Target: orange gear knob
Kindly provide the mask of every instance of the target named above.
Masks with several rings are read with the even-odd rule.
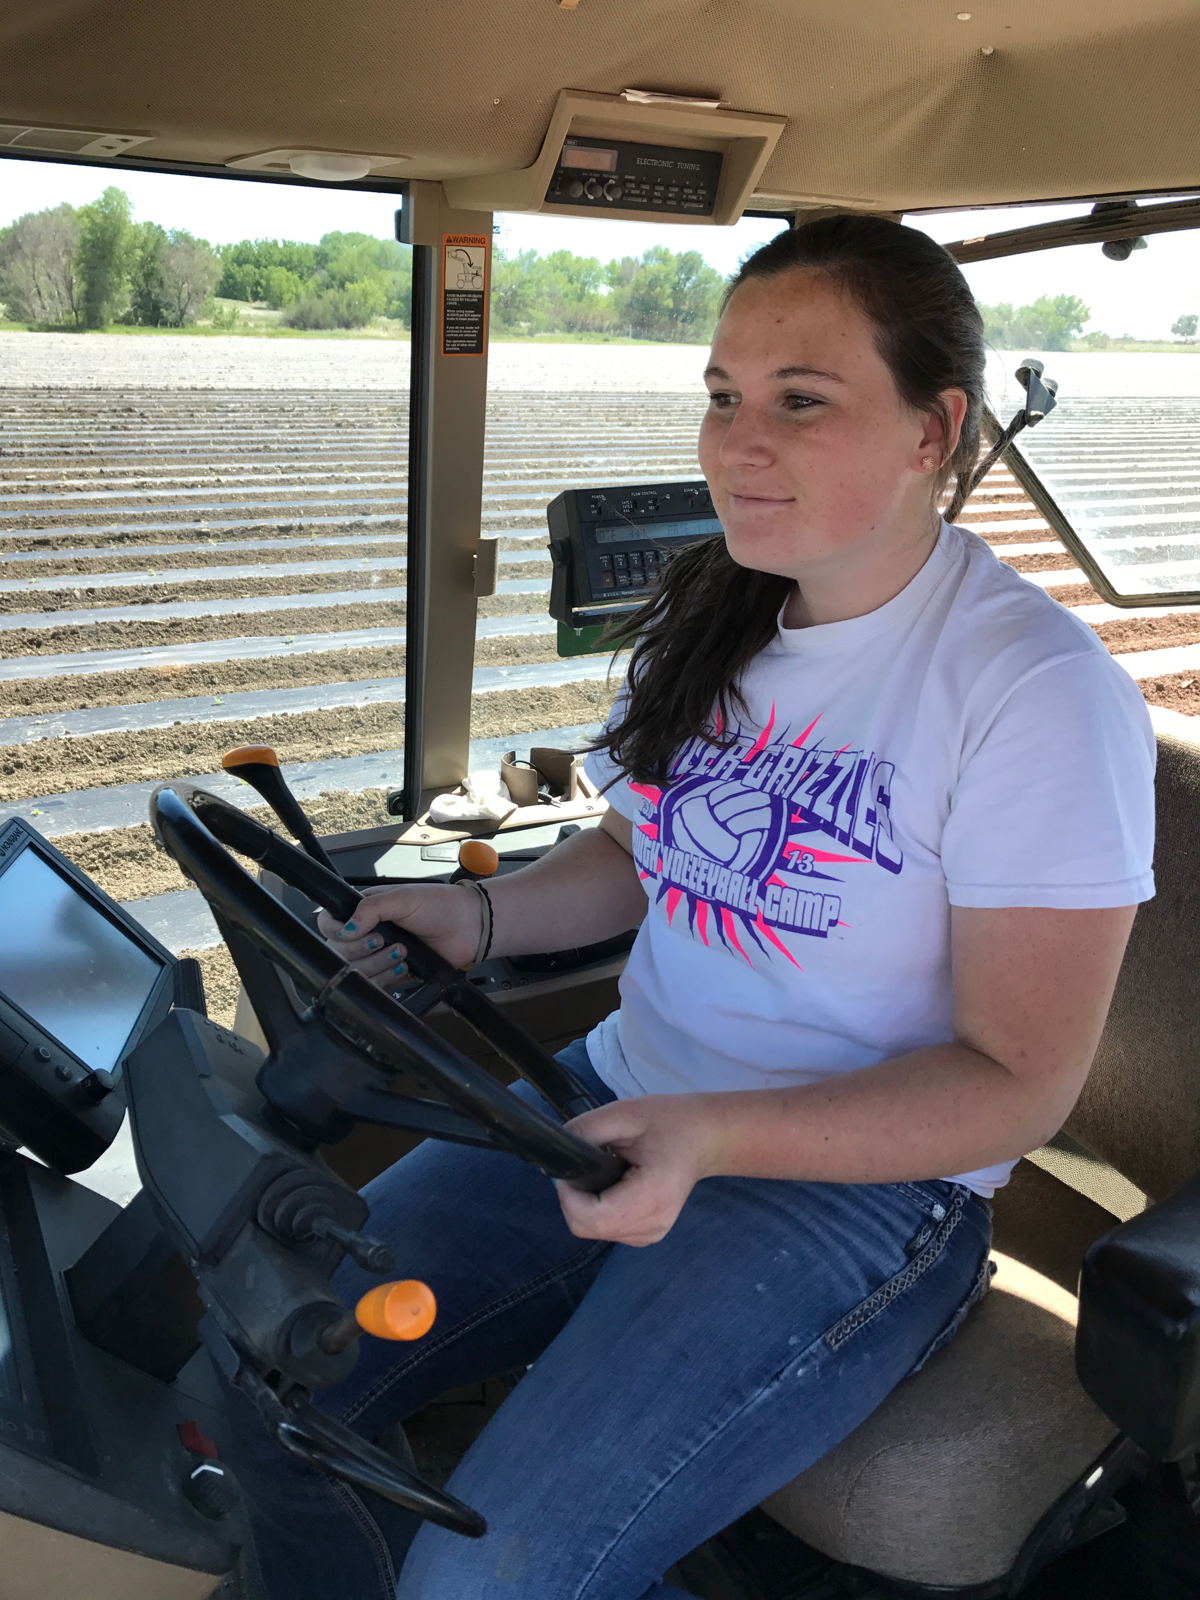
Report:
[[[478,878],[490,877],[498,870],[499,856],[494,847],[482,840],[467,840],[461,844],[458,853],[458,864],[462,869]]]
[[[252,763],[270,765],[278,768],[280,764],[276,751],[272,747],[248,745],[232,749],[224,754],[221,759],[221,767],[225,770]]]
[[[432,1327],[436,1318],[436,1300],[428,1286],[417,1280],[403,1280],[377,1286],[369,1291],[358,1301],[355,1311],[356,1320],[364,1331],[377,1337],[393,1340],[414,1340],[424,1336]]]

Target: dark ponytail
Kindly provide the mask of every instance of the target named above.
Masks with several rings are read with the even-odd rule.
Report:
[[[914,411],[938,414],[947,438],[951,431],[941,394],[956,387],[967,395],[967,409],[956,446],[932,478],[939,500],[953,483],[944,515],[952,522],[961,510],[978,453],[985,369],[982,321],[969,288],[953,258],[925,234],[882,217],[846,213],[824,216],[782,233],[746,260],[726,291],[724,305],[742,283],[799,268],[821,271],[852,298],[874,326],[876,347],[891,372],[899,397]],[[688,738],[701,736],[726,749],[714,727],[730,727],[746,710],[739,688],[742,672],[776,633],[776,618],[793,584],[789,578],[739,566],[727,554],[722,536],[680,551],[653,596],[610,637],[610,642],[633,640],[629,696],[623,718],[605,731],[592,748],[607,750],[625,773],[640,781],[666,784],[672,756]]]

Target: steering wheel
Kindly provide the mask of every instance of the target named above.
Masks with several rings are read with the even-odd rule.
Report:
[[[150,799],[150,823],[163,846],[204,895],[230,947],[273,1050],[258,1083],[270,1105],[308,1143],[341,1137],[357,1119],[418,1128],[436,1136],[506,1150],[588,1192],[600,1192],[620,1179],[626,1164],[618,1157],[583,1140],[517,1097],[422,1021],[423,1013],[440,1002],[454,1009],[567,1118],[595,1105],[578,1079],[542,1049],[423,940],[391,923],[379,925],[384,940],[403,942],[420,987],[398,1001],[342,961],[326,942],[232,859],[230,848],[259,862],[343,923],[351,918],[361,896],[344,880],[229,803],[196,786],[176,781],[160,785]],[[298,1061],[294,1035],[319,1018],[350,1044],[352,1061]],[[269,982],[276,966],[313,999],[309,1013],[302,1019]],[[443,1103],[395,1094],[389,1081],[398,1072],[439,1090]],[[265,962],[245,959],[248,944]]]

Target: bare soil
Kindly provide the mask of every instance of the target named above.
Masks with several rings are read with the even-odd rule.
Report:
[[[377,627],[397,627],[405,617],[405,604],[392,599],[351,605],[244,613],[234,618],[224,616],[116,621],[6,630],[0,639],[4,655],[9,657],[173,645],[234,637],[289,636]],[[540,611],[539,596],[501,594],[480,600],[479,613],[483,617],[517,616]]]
[[[190,887],[172,860],[156,842],[148,824],[124,829],[99,831],[67,836],[56,841],[56,846],[114,898],[122,902]],[[386,809],[386,790],[371,789],[351,794],[344,792],[326,794],[305,803],[304,810],[320,835],[385,826],[391,820]],[[248,808],[248,814],[283,832],[280,824],[265,804]]]
[[[1200,614],[1168,614],[1160,616],[1118,619],[1095,626],[1094,630],[1113,654],[1130,651],[1174,647],[1200,642]]]
[[[35,610],[46,615],[61,610],[72,611],[94,607],[120,607],[217,599],[248,599],[266,596],[403,587],[404,569],[378,569],[365,557],[341,571],[256,579],[246,577],[96,588],[82,584],[74,589],[40,590],[34,582],[19,591],[0,593],[0,614],[22,614]]]
[[[1059,550],[1041,554],[1033,554],[1000,558],[1019,572],[1041,572],[1070,569],[1076,566],[1075,558],[1067,552]]]
[[[1181,673],[1162,677],[1141,680],[1140,686],[1146,699],[1150,704],[1166,708],[1187,715],[1200,715],[1200,675],[1189,673]]]
[[[1102,597],[1090,584],[1082,583],[1055,587],[1052,591],[1053,597],[1068,608],[1080,605],[1102,603]]]
[[[33,594],[45,579],[78,575],[86,579],[94,574],[126,572],[153,576],[156,572],[225,564],[250,565],[342,559],[348,562],[396,557],[405,555],[405,541],[387,543],[374,541],[336,546],[321,545],[314,542],[271,549],[250,549],[243,552],[188,547],[177,553],[161,554],[149,559],[136,553],[110,552],[107,546],[79,546],[96,553],[74,557],[59,557],[42,561],[14,563],[6,568],[0,555],[0,577],[25,581]],[[37,585],[28,581],[36,576]]]
[[[396,644],[256,659],[241,659],[193,666],[165,665],[125,671],[0,682],[0,716],[39,716],[83,708],[146,703],[191,696],[374,680],[383,676],[402,676],[405,663],[405,648]],[[557,660],[554,637],[549,635],[516,635],[476,641],[475,664],[480,668]]]
[[[216,1023],[232,1030],[241,986],[241,981],[228,950],[223,945],[202,951],[183,951],[181,955],[194,957],[200,964],[208,1015]]]
[[[73,589],[44,590],[31,580],[21,591],[0,593],[0,614],[22,614],[34,609],[41,613],[97,607],[142,605],[221,599],[251,599],[264,596],[348,591],[403,587],[404,568],[380,569],[365,555],[339,571],[260,578],[244,577],[131,586],[93,587],[83,584]],[[505,579],[549,576],[547,559],[506,564],[502,572]],[[195,556],[187,565],[196,567]]]
[[[123,549],[147,545],[220,543],[235,541],[262,541],[275,538],[321,536],[308,523],[263,523],[249,520],[230,528],[209,528],[207,524],[189,521],[167,528],[156,527],[110,531],[98,525],[92,530],[91,525],[71,518],[70,526],[86,526],[99,537],[90,548]],[[48,524],[41,532],[9,531],[0,536],[0,553],[37,552],[53,542],[55,524]],[[348,516],[322,526],[321,531],[330,534],[352,532],[357,525],[362,526],[364,538],[385,533],[405,534],[405,520],[356,525],[354,517]],[[80,536],[78,542],[81,549],[89,547]]]
[[[394,704],[352,707],[207,724],[192,724],[107,735],[44,740],[30,745],[0,747],[0,801],[13,802],[70,790],[183,777],[218,769],[222,753],[242,743],[271,744],[284,763],[305,762],[401,748],[403,740],[403,708]],[[614,689],[602,681],[494,692],[473,697],[470,737],[485,738],[602,719],[612,701]]]

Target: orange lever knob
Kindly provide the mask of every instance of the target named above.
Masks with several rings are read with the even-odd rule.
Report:
[[[417,1280],[403,1280],[377,1286],[369,1291],[358,1301],[355,1311],[356,1320],[364,1331],[377,1337],[393,1340],[414,1340],[424,1336],[433,1327],[437,1310],[435,1297],[427,1285]]]
[[[224,754],[221,759],[221,767],[225,770],[247,764],[255,763],[280,767],[279,757],[272,747],[247,745],[232,749]]]
[[[482,840],[466,840],[461,845],[458,852],[458,863],[461,868],[479,878],[492,876],[497,871],[499,864],[499,856],[494,847]]]

